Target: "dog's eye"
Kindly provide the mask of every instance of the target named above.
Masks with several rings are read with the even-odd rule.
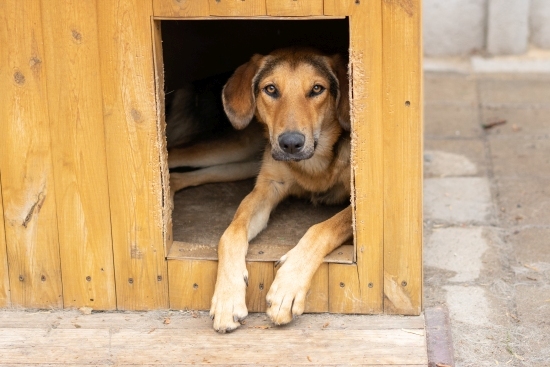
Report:
[[[270,84],[263,88],[263,89],[265,93],[272,97],[277,97],[278,95],[278,91],[276,87],[272,84]]]
[[[325,88],[321,85],[317,84],[315,85],[314,85],[310,93],[310,96],[314,96],[319,95],[327,88]]]

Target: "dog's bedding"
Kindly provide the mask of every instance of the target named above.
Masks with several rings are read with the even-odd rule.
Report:
[[[173,237],[175,244],[169,254],[169,258],[186,258],[217,259],[216,248],[221,236],[230,223],[240,202],[252,189],[254,185],[254,180],[247,180],[238,182],[205,185],[186,189],[177,193],[174,198],[173,225]],[[254,261],[273,261],[277,260],[299,241],[308,228],[329,218],[347,206],[345,205],[332,206],[320,205],[315,206],[305,200],[291,198],[281,202],[271,215],[267,228],[254,239],[250,243],[247,259]],[[353,262],[353,246],[350,241],[337,249],[327,257],[326,261],[332,262],[349,263]]]

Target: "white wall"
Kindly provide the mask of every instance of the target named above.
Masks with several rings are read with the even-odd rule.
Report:
[[[424,50],[427,56],[463,56],[478,53],[486,53],[494,55],[521,54],[526,52],[530,44],[541,48],[550,49],[550,0],[423,0],[423,16]]]

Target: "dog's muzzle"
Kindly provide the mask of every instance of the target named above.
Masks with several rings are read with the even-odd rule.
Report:
[[[313,155],[314,149],[309,149],[305,148],[306,138],[301,132],[285,132],[278,137],[278,147],[272,151],[272,155],[275,160],[286,161],[297,161],[307,159]]]

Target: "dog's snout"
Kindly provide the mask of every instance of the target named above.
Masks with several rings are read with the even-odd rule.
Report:
[[[278,140],[280,148],[286,153],[291,154],[295,154],[300,152],[304,148],[305,140],[305,136],[298,132],[286,132],[279,136]]]

